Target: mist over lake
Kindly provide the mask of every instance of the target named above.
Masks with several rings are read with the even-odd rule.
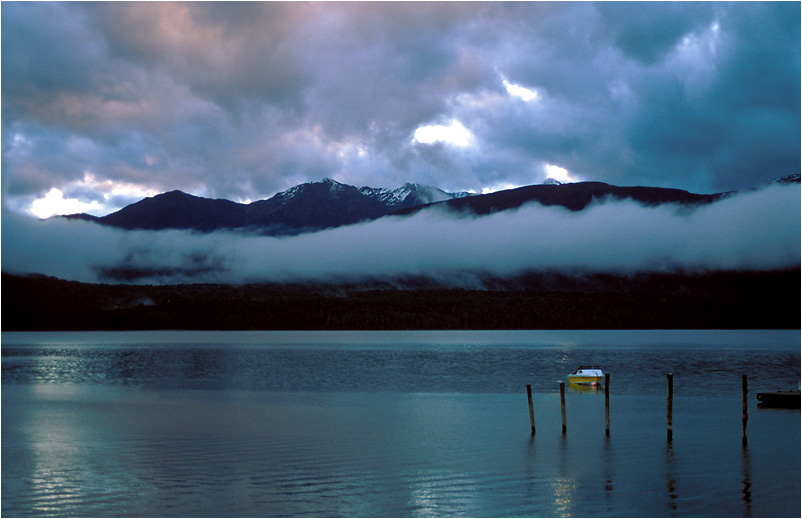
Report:
[[[458,285],[469,272],[509,278],[530,271],[555,270],[568,273],[578,271],[626,273],[644,272],[778,269],[799,266],[800,234],[800,184],[791,182],[740,193],[707,205],[692,207],[670,204],[646,207],[631,201],[600,201],[579,212],[531,203],[520,208],[478,217],[431,210],[404,217],[393,217],[294,236],[274,237],[235,232],[198,233],[184,230],[124,231],[83,221],[48,220],[40,223],[11,213],[3,218],[4,272],[42,274],[83,282],[129,281],[125,278],[113,278],[112,271],[140,273],[132,280],[141,283],[215,282],[219,283],[351,281],[421,276]]]

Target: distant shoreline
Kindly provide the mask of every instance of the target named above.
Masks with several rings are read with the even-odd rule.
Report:
[[[2,275],[2,331],[203,330],[407,330],[484,329],[488,330],[541,329],[800,329],[800,268],[775,271],[727,271],[704,273],[583,274],[531,273],[511,279],[488,279],[483,289],[451,287],[420,279],[399,282],[381,281],[339,284],[263,284],[113,285],[72,282],[43,276]]]

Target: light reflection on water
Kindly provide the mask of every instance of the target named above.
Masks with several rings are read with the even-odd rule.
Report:
[[[664,373],[675,373],[677,395],[696,393],[703,386],[706,394],[728,394],[739,389],[741,373],[749,374],[750,389],[757,391],[796,387],[799,382],[799,332],[768,331],[759,337],[752,332],[660,332],[574,332],[584,340],[563,336],[570,332],[470,332],[430,333],[448,342],[403,342],[422,338],[421,333],[331,333],[331,342],[326,342],[327,335],[298,333],[314,342],[302,343],[283,332],[284,343],[269,334],[210,333],[205,340],[195,332],[198,343],[175,342],[159,344],[147,333],[96,335],[95,342],[87,342],[85,334],[3,334],[2,383],[93,383],[168,389],[252,389],[288,392],[518,392],[529,383],[535,392],[555,392],[558,380],[562,380],[580,364],[599,364],[610,374],[617,394],[662,394],[665,390]],[[642,339],[652,338],[653,342],[634,344],[629,334]],[[168,334],[172,341],[180,337]]]
[[[290,347],[218,343],[157,345],[71,343],[14,345],[3,336],[2,437],[2,515],[7,516],[556,516],[681,516],[799,516],[800,493],[800,411],[758,410],[750,395],[749,446],[741,446],[740,369],[749,366],[750,385],[783,389],[799,376],[799,351],[795,346],[724,349],[719,342],[695,349],[662,345],[614,346],[544,344],[527,347],[518,343],[447,344],[362,344],[358,347]],[[611,436],[604,435],[604,399],[602,391],[566,391],[567,435],[561,436],[557,381],[585,352],[611,366]],[[658,358],[680,369],[675,376],[674,441],[667,445],[665,431],[665,379],[641,380],[643,369]],[[533,384],[537,437],[530,438],[525,383]]]

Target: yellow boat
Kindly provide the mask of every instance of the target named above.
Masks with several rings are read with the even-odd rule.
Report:
[[[568,375],[569,384],[591,386],[601,385],[604,378],[604,374],[600,368],[596,366],[581,366],[573,373]]]

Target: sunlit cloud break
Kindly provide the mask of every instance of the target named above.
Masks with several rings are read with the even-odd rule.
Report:
[[[515,211],[506,211],[483,217],[459,217],[443,211],[423,211],[411,217],[389,217],[370,222],[320,232],[281,238],[222,232],[199,234],[183,231],[122,231],[88,222],[60,220],[36,221],[7,211],[3,216],[3,271],[15,273],[36,272],[67,279],[91,282],[110,281],[109,272],[150,272],[135,281],[153,283],[214,282],[234,283],[356,280],[424,276],[443,281],[464,278],[464,273],[512,276],[529,271],[602,271],[628,273],[648,271],[791,268],[800,265],[800,190],[798,185],[776,185],[740,194],[690,210],[685,206],[665,205],[647,208],[631,201],[598,202],[579,212],[531,203]]]
[[[105,179],[101,180],[91,172],[86,172],[81,180],[67,184],[64,191],[54,187],[43,197],[34,199],[27,208],[23,206],[19,208],[13,206],[9,207],[19,212],[31,214],[39,218],[47,218],[57,215],[65,215],[83,213],[99,216],[110,213],[144,197],[157,195],[158,191],[151,189],[145,189],[137,185],[130,183]],[[93,199],[85,201],[67,194],[72,192],[79,192],[86,196],[95,196],[103,200]]]
[[[92,201],[88,203],[82,202],[76,199],[65,199],[62,191],[54,187],[42,198],[34,200],[31,204],[30,213],[40,218],[47,218],[55,215],[59,215],[79,213],[90,213],[101,209],[101,205],[96,201]]]
[[[518,97],[524,101],[528,102],[533,100],[538,97],[537,91],[529,89],[520,85],[510,83],[510,82],[505,79],[504,78],[503,83],[508,93],[513,96]]]
[[[564,183],[572,182],[576,182],[579,180],[572,176],[567,169],[562,167],[551,164],[547,164],[544,168],[548,179],[552,179]]]
[[[439,142],[461,147],[469,146],[473,140],[473,136],[471,132],[457,120],[451,120],[448,125],[428,125],[419,127],[414,133],[413,142],[424,144],[431,144]]]

